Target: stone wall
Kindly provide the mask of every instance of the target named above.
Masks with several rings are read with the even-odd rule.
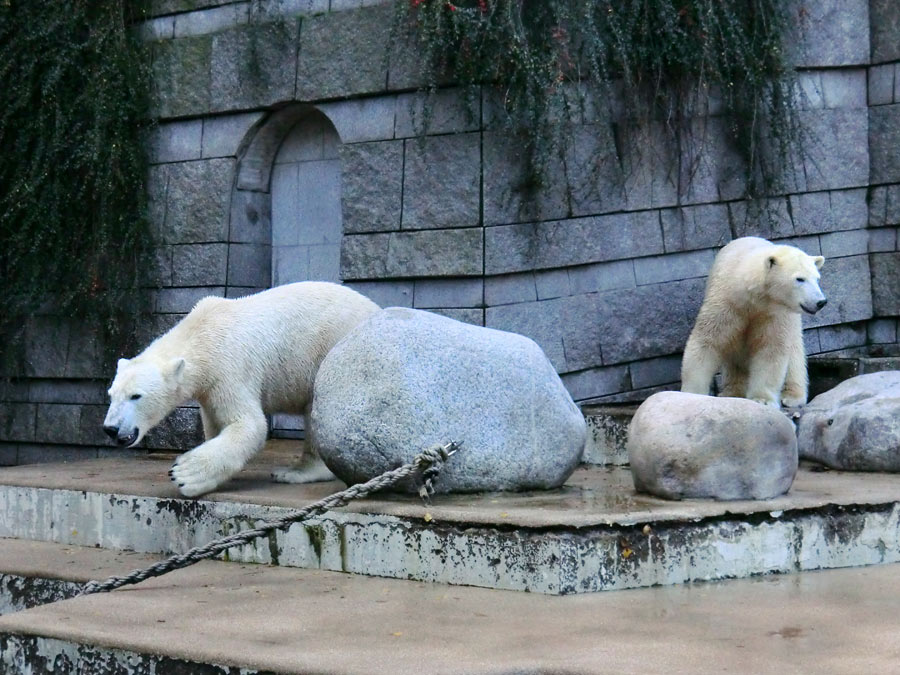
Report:
[[[767,218],[748,210],[742,196],[742,162],[725,141],[721,120],[713,115],[694,122],[707,140],[703,153],[676,156],[661,142],[661,129],[646,128],[640,152],[630,152],[589,110],[578,118],[572,150],[535,198],[520,191],[524,168],[519,146],[496,122],[490,95],[483,95],[473,114],[453,89],[440,93],[427,137],[417,138],[421,114],[414,63],[406,53],[385,53],[392,7],[363,0],[272,0],[251,4],[209,0],[155,0],[155,17],[140,28],[154,57],[157,119],[148,184],[161,273],[150,336],[175,323],[203,295],[234,297],[289,280],[336,277],[382,304],[423,308],[473,323],[529,335],[543,347],[576,400],[634,400],[679,383],[680,354],[702,297],[704,281],[716,249],[738,236],[760,235],[827,256],[822,285],[831,302],[807,323],[806,340],[810,354],[896,343],[900,298],[900,5],[888,0],[797,0],[798,31],[791,44],[805,94],[801,112],[809,152],[784,170],[789,192],[771,197]],[[96,452],[108,378],[82,332],[50,319],[36,329],[28,374],[0,404],[0,463],[11,463]],[[188,447],[197,429],[196,411],[185,407],[147,447]],[[692,179],[678,173],[678,166],[691,166]]]

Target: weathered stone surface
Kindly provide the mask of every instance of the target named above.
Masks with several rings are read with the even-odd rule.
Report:
[[[479,225],[480,173],[480,133],[439,136],[405,141],[403,205],[402,229],[430,229]]]
[[[64,375],[67,357],[70,329],[69,322],[56,317],[35,317],[28,321],[25,331],[25,355],[24,374],[29,377],[60,377]]]
[[[455,229],[345,236],[342,241],[341,260],[342,279],[349,280],[427,276],[470,276],[481,275],[483,270],[482,228]]]
[[[636,490],[668,499],[709,498],[724,500],[747,499],[769,499],[787,493],[798,468],[797,444],[792,423],[779,411],[746,399],[713,397],[679,392],[662,392],[652,396],[639,407],[630,425],[627,448]]]
[[[818,329],[819,349],[822,352],[828,352],[865,345],[867,337],[865,325],[862,321],[849,324],[843,324],[832,326],[823,326]]]
[[[708,249],[700,251],[690,251],[636,259],[634,263],[635,279],[638,286],[699,277],[707,277],[716,254],[716,250]]]
[[[658,212],[649,211],[565,220],[489,227],[485,231],[486,274],[494,274],[560,267],[663,253],[663,244]]]
[[[210,103],[212,36],[200,36],[171,40],[159,41],[153,45],[152,79],[155,90],[153,112],[157,117],[166,118],[208,112]]]
[[[177,288],[161,289],[157,295],[156,302],[156,312],[162,314],[186,314],[195,306],[198,301],[207,296],[225,297],[225,287],[191,287],[189,288]]]
[[[192,120],[184,122],[176,122],[161,124],[152,130],[148,151],[150,163],[159,163],[183,161],[201,158],[201,140],[203,132],[203,120]]]
[[[415,282],[411,281],[376,281],[372,282],[354,282],[346,285],[364,295],[381,307],[412,307],[414,294]]]
[[[232,286],[246,286],[269,287],[272,277],[271,266],[272,260],[271,247],[265,244],[241,244],[233,243],[228,245],[227,285]]]
[[[804,145],[805,156],[802,164],[805,177],[805,190],[820,190],[863,186],[869,183],[869,170],[870,152],[868,139],[871,133],[870,118],[894,106],[884,106],[871,109],[836,109],[805,111],[798,113],[802,125],[809,136]],[[874,171],[875,157],[873,149],[872,166]]]
[[[868,230],[868,251],[872,253],[879,252],[892,252],[897,250],[897,228],[877,228]]]
[[[900,316],[900,252],[873,253],[870,257],[872,272],[871,276],[872,284],[872,296],[873,310],[876,316]]]
[[[873,66],[868,70],[868,103],[873,106],[889,104],[893,103],[894,93],[894,64],[885,64],[887,65]]]
[[[168,181],[163,239],[167,243],[199,243],[227,241],[229,208],[234,162],[230,159],[213,159],[172,164],[168,166]]]
[[[391,7],[377,7],[312,16],[304,20],[300,37],[300,54],[297,72],[297,100],[324,99],[384,91],[387,83],[385,51],[387,46],[387,39],[376,39],[376,35],[383,37],[390,33],[393,12]],[[341,49],[335,49],[335,45],[341,45]]]
[[[479,94],[475,93],[474,110],[470,107],[463,90],[456,89],[440,90],[431,95],[419,92],[401,95],[397,98],[395,136],[399,138],[417,136],[423,131],[433,134],[457,133],[478,130]],[[426,106],[430,107],[426,128]]]
[[[827,259],[822,269],[822,277],[819,284],[828,299],[828,305],[812,317],[804,316],[804,325],[810,327],[832,325],[868,319],[873,316],[872,293],[872,281],[870,276],[868,255],[858,255],[842,258]]]
[[[639,177],[646,180],[646,185],[626,184],[625,176],[616,151],[617,146],[610,124],[577,125],[573,130],[571,142],[567,148],[566,169],[572,214],[578,216],[599,214],[622,210],[628,205],[631,209],[646,208],[657,205],[660,200],[658,193],[661,189],[657,182],[657,176]],[[627,175],[636,184],[635,177],[639,172],[635,170]]]
[[[348,100],[322,104],[316,106],[333,124],[343,144],[371,141],[388,140],[394,137],[395,118],[398,114],[397,109],[399,104],[396,96],[381,96],[354,100]]]
[[[268,244],[272,241],[271,199],[269,194],[245,190],[235,189],[232,195],[230,217],[229,241],[233,243],[247,243]]]
[[[434,308],[471,308],[483,306],[484,290],[484,281],[479,278],[466,278],[462,279],[436,279],[416,280],[415,285],[414,307],[427,309]]]
[[[815,2],[805,2],[801,0],[791,0],[786,11],[793,22],[793,33],[784,40],[788,53],[788,59],[795,65],[817,67],[867,64],[869,60],[869,0],[819,0]]]
[[[247,24],[249,17],[249,5],[239,4],[235,5],[226,5],[205,10],[177,14],[174,18],[174,37],[182,37],[197,35],[201,35],[231,28],[237,24]]]
[[[201,152],[203,158],[235,156],[241,143],[263,116],[261,112],[253,112],[204,118],[203,123]]]
[[[2,402],[0,406],[0,441],[29,442],[34,441],[37,406],[33,403],[20,403]]]
[[[624,288],[631,288],[635,286],[635,278],[633,260],[622,260],[606,263],[600,263],[568,268],[568,272],[572,294],[576,295],[582,293],[600,292]]]
[[[554,270],[540,271],[534,273],[534,277],[538,300],[549,299],[571,295],[571,287],[566,269],[558,269]]]
[[[593,368],[572,373],[562,375],[563,382],[575,401],[584,401],[610,394],[617,393],[631,389],[631,381],[629,377],[629,370],[627,366],[614,366],[610,367]],[[584,461],[592,461],[585,456]]]
[[[484,310],[476,308],[432,308],[429,311],[435,314],[461,322],[481,327],[484,326]]]
[[[872,107],[869,112],[869,151],[871,159],[871,183],[877,183],[900,182],[900,155],[896,152],[900,144],[900,104]]]
[[[835,469],[857,471],[900,471],[900,371],[884,371],[853,377],[813,399],[803,411],[798,426],[799,453],[802,457],[820,462]]]
[[[728,209],[735,238],[746,236],[758,236],[768,239],[777,239],[794,235],[794,226],[788,206],[788,198],[771,198],[763,201],[743,201],[728,203]]]
[[[828,259],[840,257],[859,255],[868,252],[869,231],[865,229],[858,229],[822,234],[820,238],[820,244],[821,254]]]
[[[551,488],[560,486],[580,462],[586,435],[584,419],[539,347],[522,336],[472,326],[416,310],[393,308],[376,314],[345,337],[325,358],[317,375],[310,424],[312,442],[332,471],[348,483],[362,482],[411,459],[425,447],[454,440],[464,442],[462,451],[446,463],[435,484],[437,492]]]
[[[224,285],[228,260],[228,244],[222,243],[200,244],[180,245],[174,247],[172,269],[174,286],[207,286]]]
[[[894,319],[879,319],[869,322],[867,328],[868,344],[889,344],[897,342],[897,321]]]
[[[696,206],[662,210],[660,214],[666,253],[724,246],[732,239],[731,234],[727,207],[724,203]]]
[[[345,233],[360,233],[396,230],[400,228],[402,186],[403,180],[403,141],[344,144],[340,150],[342,169],[342,196],[343,228]]]
[[[211,57],[210,107],[217,111],[255,108],[293,99],[294,94],[299,23],[294,21],[259,24],[252,24],[215,34],[212,38]]]
[[[533,273],[527,272],[514,274],[486,277],[484,281],[484,296],[485,304],[490,307],[501,305],[537,301],[536,286]]]
[[[900,59],[900,41],[897,40],[897,36],[900,32],[900,5],[894,0],[870,0],[869,4],[871,35],[871,56],[873,64]]]

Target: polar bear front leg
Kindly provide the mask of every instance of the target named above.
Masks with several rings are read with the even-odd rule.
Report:
[[[749,374],[746,397],[757,402],[774,407],[780,408],[780,394],[785,378],[788,366],[788,358],[782,349],[771,346],[755,353],[751,358],[749,366]]]
[[[692,334],[689,339],[684,352],[681,371],[682,381],[681,392],[709,395],[712,381],[721,364],[721,359],[717,350],[711,345],[704,345]]]
[[[806,355],[801,333],[800,337],[794,341],[789,353],[787,371],[783,388],[781,394],[783,407],[800,407],[806,405],[808,396],[808,376]]]
[[[219,434],[190,451],[178,457],[170,472],[170,476],[185,496],[197,496],[213,490],[241,470],[248,460],[263,448],[266,439],[267,431],[266,419],[261,409],[257,409],[224,426]]]

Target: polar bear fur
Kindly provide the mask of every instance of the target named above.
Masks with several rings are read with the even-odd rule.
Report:
[[[722,395],[747,398],[771,406],[801,406],[807,402],[808,383],[805,351],[802,335],[801,312],[814,314],[827,303],[818,283],[824,257],[808,255],[796,247],[774,244],[762,238],[746,237],[732,241],[718,252],[708,279],[704,300],[686,346],[682,366],[682,392],[708,395],[715,372],[722,371]]]
[[[121,359],[109,393],[111,401],[103,429],[121,445],[134,446],[175,407],[191,399],[199,403],[205,443],[178,457],[169,474],[185,496],[195,496],[211,491],[235,474],[263,447],[267,434],[266,413],[301,414],[310,405],[315,374],[328,351],[350,330],[379,309],[376,304],[349,288],[327,282],[303,282],[281,286],[239,299],[203,298],[185,318],[133,359]],[[310,480],[330,477],[322,463]]]

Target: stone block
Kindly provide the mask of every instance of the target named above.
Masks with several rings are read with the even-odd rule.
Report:
[[[707,250],[668,254],[646,258],[639,258],[634,260],[635,281],[638,286],[699,277],[707,277],[717,251]]]
[[[165,420],[147,434],[140,446],[147,448],[166,450],[185,451],[197,446],[204,440],[200,418],[199,409],[195,407],[178,407]]]
[[[211,159],[173,164],[168,167],[168,180],[165,221],[163,229],[163,242],[168,243],[203,243],[228,241],[229,210],[234,163],[232,159]]]
[[[150,5],[150,13],[152,16],[171,13],[191,11],[220,5],[229,4],[232,0],[151,0]]]
[[[863,68],[858,69],[825,70],[821,74],[824,108],[865,108],[867,104],[867,71]]]
[[[60,377],[64,375],[67,357],[70,327],[68,322],[54,317],[34,317],[28,321],[25,331],[25,375],[29,377]]]
[[[818,67],[860,65],[869,63],[869,0],[822,0],[812,3],[801,0],[792,0],[786,10],[793,23],[793,32],[784,39],[789,62],[796,66]]]
[[[276,246],[272,248],[273,254],[272,285],[276,286],[310,279],[309,264],[309,246]]]
[[[0,466],[14,466],[18,464],[18,444],[12,443],[0,442]]]
[[[398,95],[396,102],[396,121],[393,134],[397,138],[406,138],[426,134],[448,134],[479,130],[479,92],[474,92],[472,101],[467,100],[467,92],[461,89],[437,90],[431,94],[424,92]]]
[[[412,307],[414,294],[414,281],[373,281],[371,282],[362,282],[348,283],[347,286],[367,297],[382,308],[394,306],[403,307]]]
[[[869,322],[867,328],[867,344],[892,344],[897,342],[898,336],[896,319],[876,319]]]
[[[801,236],[782,239],[777,242],[779,244],[794,246],[802,250],[810,256],[821,255],[819,238],[816,234],[811,236]]]
[[[108,407],[104,405],[85,405],[81,407],[79,422],[79,433],[77,443],[84,445],[108,446],[112,443],[103,430],[103,425]]]
[[[631,381],[633,389],[640,389],[660,385],[680,382],[681,372],[681,355],[667,356],[630,363]]]
[[[369,234],[345,235],[342,240],[341,249],[341,268],[342,278],[346,281],[354,280],[375,279],[390,276],[387,272],[387,263],[390,234]]]
[[[671,354],[682,351],[702,302],[706,279],[691,279],[651,285],[598,294],[596,322],[592,316],[591,323],[597,325],[604,366]]]
[[[566,150],[565,176],[567,180],[572,215],[578,216],[608,213],[625,209],[649,208],[659,201],[658,192],[663,188],[657,181],[657,171],[645,177],[638,168],[630,167],[629,174],[623,174],[617,151],[617,145],[610,123],[575,126],[572,131],[571,141]],[[639,192],[642,198],[633,199]]]
[[[201,154],[202,158],[231,157],[236,156],[243,140],[248,137],[250,131],[263,117],[263,113],[257,112],[209,117],[203,119]]]
[[[18,465],[50,463],[73,462],[97,458],[99,452],[94,448],[75,445],[53,444],[20,444],[18,448]]]
[[[391,29],[393,14],[391,6],[338,12],[308,17],[303,22],[300,38],[300,56],[297,70],[296,99],[303,101],[317,100],[383,92],[387,84],[386,61],[387,36]]]
[[[338,283],[341,281],[340,274],[340,260],[341,250],[339,244],[326,244],[320,245],[309,246],[309,280],[327,281]]]
[[[142,41],[147,42],[170,39],[174,36],[174,16],[168,16],[142,21],[137,26],[137,30],[138,38]]]
[[[692,119],[688,134],[683,137],[677,162],[680,172],[677,178],[678,191],[681,204],[687,205],[741,199],[746,193],[746,168],[745,161],[734,145],[728,125],[723,117],[702,117]]]
[[[216,34],[212,38],[211,65],[210,105],[212,110],[220,111],[256,108],[294,99],[299,24],[296,20],[262,24],[252,24]]]
[[[557,270],[540,271],[534,273],[534,277],[537,294],[537,299],[542,300],[567,296],[572,294],[567,269],[559,269]]]
[[[486,274],[498,274],[537,269],[553,268],[663,253],[663,243],[658,211],[649,211],[565,220],[490,227],[485,230]]]
[[[231,286],[227,287],[225,297],[229,299],[235,299],[255,294],[264,290],[266,290],[266,287],[237,287]]]
[[[865,188],[835,191],[829,193],[832,220],[834,230],[849,230],[865,228],[868,220],[867,192]]]
[[[724,204],[704,205],[662,210],[660,214],[666,253],[724,246],[732,239],[729,221],[728,206]]]
[[[887,65],[874,66],[870,67],[868,73],[868,103],[873,106],[890,104],[894,102],[894,74],[895,68],[894,64],[885,64]]]
[[[897,36],[900,32],[900,5],[894,0],[870,0],[869,4],[871,35],[871,59],[873,63],[881,63],[900,59],[900,41],[897,40]]]
[[[191,120],[191,121],[163,123],[159,124],[152,130],[149,142],[148,154],[151,163],[158,163],[175,162],[198,159],[201,157],[201,140],[203,133],[203,120]]]
[[[476,308],[434,308],[427,310],[433,313],[465,323],[477,326],[484,326],[484,310]]]
[[[871,318],[873,309],[872,298],[872,282],[869,269],[869,254],[827,259],[821,271],[820,287],[828,299],[828,304],[813,317],[804,317],[804,323],[810,326],[826,326],[864,320]]]
[[[867,338],[866,325],[862,322],[858,322],[851,324],[845,324],[830,326],[823,326],[818,329],[820,349],[820,353],[842,350],[848,348],[861,346],[866,344]]]
[[[533,272],[486,277],[484,281],[485,304],[490,307],[501,305],[537,301],[536,287]]]
[[[896,152],[900,144],[900,104],[873,107],[869,111],[869,127],[868,132],[871,167],[870,178],[871,183],[894,183],[900,181],[900,153]]]
[[[106,390],[110,373],[104,373],[105,377],[103,381],[47,379],[32,379],[29,383],[28,399],[36,403],[57,403],[102,404],[108,401]]]
[[[169,165],[158,165],[148,167],[146,180],[147,202],[147,211],[150,230],[155,241],[161,243],[165,220],[169,169]]]
[[[803,330],[803,337],[805,353],[808,355],[817,354],[822,351],[819,340],[819,331],[815,328]]]
[[[163,287],[172,285],[172,268],[173,246],[159,246],[154,248],[153,257],[153,265],[147,282],[152,286]]]
[[[100,328],[94,325],[71,322],[65,372],[65,377],[84,378],[102,377],[104,373],[104,367],[109,358],[104,358],[104,347]]]
[[[478,225],[480,220],[480,134],[473,133],[421,138],[405,142],[405,158],[404,162],[402,228],[406,230],[429,229],[472,226]]]
[[[673,206],[678,203],[679,181],[677,155],[670,131],[664,124],[657,122],[642,124],[640,130],[630,126],[627,131],[619,129],[619,146],[623,148],[622,157],[622,177],[624,181],[624,190],[629,210]],[[614,179],[615,174],[610,173],[610,179]]]
[[[400,228],[403,182],[403,141],[352,144],[341,146],[340,153],[342,168],[342,199],[343,229],[347,234],[396,230]]]
[[[228,246],[227,279],[227,286],[245,286],[268,287],[271,281],[272,248],[264,244],[241,244],[233,243]]]
[[[173,261],[172,265],[173,285],[178,286],[218,286],[225,285],[228,260],[228,244],[222,243],[213,244],[197,244],[179,245],[173,247]]]
[[[462,279],[425,279],[415,281],[414,307],[423,309],[440,308],[472,308],[484,306],[484,279]]]
[[[526,335],[539,344],[559,372],[569,372],[602,365],[597,307],[594,295],[581,295],[550,300],[490,307],[486,311],[485,326]]]
[[[160,41],[153,44],[152,51],[152,78],[154,93],[151,115],[155,117],[166,118],[202,114],[210,109],[212,36],[202,36]]]
[[[178,14],[174,17],[174,36],[177,38],[211,33],[231,28],[237,24],[246,24],[249,19],[249,4],[228,4],[199,11],[195,11]]]
[[[628,391],[632,388],[629,373],[628,366],[613,366],[607,367],[593,368],[576,372],[563,374],[561,378],[568,391],[575,401],[581,402],[612,394]]]
[[[385,277],[474,276],[483,274],[482,232],[479,227],[466,229],[426,230],[415,232],[344,236],[342,243],[342,277],[346,280],[376,279]]]
[[[316,108],[325,115],[334,126],[343,144],[387,140],[394,138],[395,119],[399,103],[397,97],[392,95],[319,104]]]
[[[37,405],[33,403],[0,402],[0,441],[9,442],[34,442],[37,414]]]
[[[869,182],[869,170],[870,152],[868,140],[871,134],[869,120],[876,112],[887,110],[890,105],[871,109],[839,109],[804,111],[798,113],[808,139],[804,141],[803,169],[805,174],[805,185],[800,188],[808,191],[866,186]]]
[[[634,265],[631,259],[611,262],[586,265],[568,268],[568,273],[572,295],[635,287],[635,280]]]
[[[228,240],[233,243],[246,243],[267,244],[271,243],[272,237],[271,210],[271,199],[269,194],[251,191],[235,189],[232,194],[230,213],[230,224]]]
[[[891,226],[900,225],[900,185],[888,185],[886,189],[884,225]]]
[[[828,192],[812,192],[789,196],[794,228],[794,233],[800,235],[831,232],[843,230],[852,230],[865,227],[868,219],[868,209],[865,189],[856,189]]]
[[[61,404],[38,404],[37,408],[34,440],[39,443],[55,443],[75,445],[80,443],[80,425],[81,405]]]
[[[538,187],[529,179],[523,140],[508,131],[492,131],[483,133],[483,217],[486,225],[514,223],[537,219],[541,220],[565,218],[570,214],[569,197],[564,168],[557,162],[551,161],[545,172],[543,184]]]
[[[768,239],[777,239],[794,235],[794,224],[792,220],[787,198],[771,198],[763,200],[751,200],[728,203],[728,209],[735,238],[747,236],[757,236]]]
[[[868,231],[869,235],[868,248],[869,252],[889,252],[897,250],[897,228],[873,228]]]
[[[828,259],[862,254],[868,252],[868,243],[869,231],[864,229],[839,232],[820,234],[820,244],[821,254]]]
[[[186,314],[195,306],[198,301],[207,296],[213,296],[224,297],[225,287],[195,287],[193,288],[179,288],[161,289],[157,295],[155,312],[163,314]]]
[[[876,253],[870,255],[871,264],[872,298],[874,314],[879,317],[900,316],[900,252]]]

